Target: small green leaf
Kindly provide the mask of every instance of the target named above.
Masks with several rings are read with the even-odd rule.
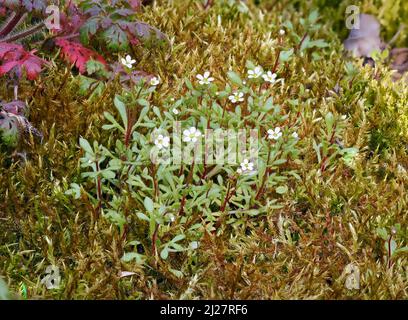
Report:
[[[289,61],[294,52],[294,49],[293,48],[287,51],[282,51],[280,54],[279,59],[281,62],[285,62]]]
[[[408,248],[407,246],[405,247],[399,248],[394,251],[394,255],[405,253],[408,253]]]
[[[147,197],[144,200],[144,205],[146,209],[149,213],[153,213],[154,209],[154,204],[151,198]]]
[[[185,236],[184,234],[181,234],[176,236],[170,241],[173,242],[177,242],[182,240],[186,237]]]
[[[126,111],[126,107],[124,103],[120,100],[120,96],[116,95],[114,99],[114,104],[118,111],[124,124],[125,129],[126,128],[128,124],[127,114]]]
[[[150,221],[149,217],[147,217],[144,213],[140,212],[137,212],[136,214],[138,218],[141,218],[139,219],[144,220],[148,222]]]
[[[138,264],[142,265],[144,263],[144,259],[143,255],[140,254],[135,252],[128,252],[130,253],[125,253],[122,258],[122,261],[126,262],[130,262],[133,260]]]
[[[80,145],[83,150],[92,155],[94,154],[94,152],[91,146],[87,140],[83,138],[80,138]]]
[[[242,81],[239,75],[236,73],[232,71],[230,71],[227,73],[228,77],[231,81],[232,82],[237,85],[242,85]]]
[[[144,107],[148,107],[149,106],[149,102],[145,99],[141,98],[140,97],[137,101],[138,104]]]
[[[168,249],[166,246],[161,252],[160,255],[163,260],[166,260],[168,257],[168,252],[169,254]]]
[[[385,228],[378,228],[377,227],[376,232],[383,240],[387,240],[388,238],[388,234]]]
[[[279,194],[284,194],[288,191],[288,187],[286,186],[281,186],[277,188],[276,187],[276,192]]]

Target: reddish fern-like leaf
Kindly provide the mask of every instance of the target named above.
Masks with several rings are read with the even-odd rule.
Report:
[[[64,39],[60,38],[56,40],[56,45],[61,48],[61,53],[65,60],[72,64],[76,66],[81,74],[84,74],[86,71],[86,65],[89,60],[95,60],[100,62],[106,66],[106,62],[102,56],[92,50],[85,47],[81,44],[77,42],[71,41]]]
[[[28,79],[32,80],[36,79],[41,71],[42,67],[46,62],[42,59],[38,57],[33,53],[37,52],[34,50],[29,52],[24,49],[22,45],[17,44],[13,44],[2,42],[0,42],[0,62],[3,62],[0,66],[0,77],[7,73],[14,72],[18,78],[21,78],[24,70]]]

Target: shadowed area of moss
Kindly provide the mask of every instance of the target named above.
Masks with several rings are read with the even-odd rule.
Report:
[[[120,133],[101,129],[106,122],[104,111],[120,118],[113,102],[115,95],[123,91],[118,81],[109,81],[100,94],[89,97],[79,94],[80,79],[58,60],[33,83],[23,83],[19,89],[20,99],[29,102],[29,120],[44,134],[42,142],[28,136],[14,151],[2,144],[0,158],[0,272],[14,293],[21,296],[21,285],[26,286],[28,299],[149,299],[177,298],[232,299],[406,299],[408,283],[406,249],[390,258],[386,244],[391,234],[399,249],[407,246],[407,195],[408,91],[405,82],[392,82],[390,70],[380,61],[375,69],[362,66],[362,61],[345,58],[341,44],[348,32],[344,25],[345,9],[353,1],[274,1],[270,0],[239,5],[238,1],[220,1],[206,11],[195,1],[160,1],[144,10],[143,19],[166,33],[171,43],[168,48],[133,48],[138,68],[161,77],[161,84],[149,102],[163,112],[172,110],[174,101],[188,94],[184,79],[194,80],[207,69],[221,87],[226,82],[229,69],[245,77],[248,59],[268,71],[274,68],[278,51],[279,29],[285,29],[285,47],[295,49],[291,58],[279,64],[278,75],[285,82],[273,94],[273,102],[290,121],[298,122],[299,158],[285,164],[276,171],[294,170],[297,176],[288,178],[282,194],[271,188],[256,196],[257,209],[265,208],[265,214],[244,217],[240,223],[224,223],[217,234],[204,233],[195,252],[173,252],[165,259],[158,259],[150,252],[152,245],[146,222],[131,216],[125,240],[119,228],[102,217],[95,221],[95,206],[85,192],[77,200],[65,193],[72,183],[78,183],[90,193],[94,192],[94,184],[81,176],[80,159],[84,153],[79,146],[80,137],[95,141],[113,150]],[[379,16],[385,39],[390,39],[408,16],[408,6],[402,1],[362,1],[361,11]],[[340,156],[320,160],[315,145],[327,138],[326,117],[330,113],[343,125],[341,140],[335,144],[359,149],[352,166]],[[48,265],[58,265],[63,280],[58,289],[48,290],[41,282]],[[147,256],[146,264],[122,261],[127,242],[136,238],[142,243],[134,245],[134,251]],[[345,287],[345,268],[350,262],[358,266],[360,279],[359,290]],[[320,9],[316,20],[321,26],[309,32],[301,21],[307,19],[314,9]],[[299,36],[308,35],[311,40],[321,40],[318,45],[300,51]],[[12,100],[12,92],[3,77],[0,81],[0,95],[5,100]],[[130,197],[126,207],[135,212],[142,210],[140,204]],[[407,33],[403,32],[395,44],[401,47],[408,46]],[[132,277],[119,277],[122,271],[133,271]],[[269,208],[270,199],[278,200],[279,206]],[[265,133],[270,124],[261,124]]]

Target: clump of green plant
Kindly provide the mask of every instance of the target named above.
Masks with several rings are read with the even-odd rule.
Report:
[[[253,217],[264,215],[279,207],[279,200],[288,190],[288,180],[299,178],[292,164],[297,161],[298,151],[296,147],[298,136],[296,132],[297,120],[292,113],[284,111],[281,106],[274,103],[271,90],[278,90],[279,82],[271,71],[265,73],[261,68],[248,61],[247,67],[253,78],[246,82],[235,72],[228,72],[229,83],[220,91],[208,72],[197,76],[199,81],[194,84],[189,80],[185,79],[186,93],[174,102],[170,98],[164,108],[152,107],[148,101],[157,88],[143,83],[115,97],[114,102],[121,121],[105,111],[105,117],[110,123],[103,126],[104,130],[109,130],[111,138],[108,147],[81,138],[80,144],[85,153],[81,161],[84,172],[82,176],[94,182],[94,189],[85,192],[94,207],[94,219],[98,218],[101,214],[116,225],[123,239],[129,238],[142,244],[150,260],[154,262],[159,253],[162,259],[167,259],[169,253],[195,249],[204,233],[222,234],[224,228],[240,228]],[[238,140],[246,137],[234,137],[235,146],[227,143],[227,137],[220,135],[216,136],[218,146],[227,149],[211,153],[197,142],[207,138],[206,145],[210,143],[207,130],[224,131],[234,135],[234,128],[252,128],[257,133],[244,144],[246,154],[238,154],[238,158],[228,164],[228,160],[237,148]],[[148,228],[135,239],[128,232],[131,223]],[[74,183],[67,192],[79,199],[86,188]],[[178,143],[183,143],[183,160],[178,164],[174,147]],[[125,255],[126,260],[133,256],[140,262],[144,260],[134,253]],[[161,157],[158,163],[153,160],[161,155],[173,158],[165,161]],[[191,152],[201,148],[201,159]],[[259,140],[259,146],[254,150],[252,139]],[[209,156],[216,158],[219,164],[213,161],[209,163]],[[173,149],[169,148],[172,140]]]

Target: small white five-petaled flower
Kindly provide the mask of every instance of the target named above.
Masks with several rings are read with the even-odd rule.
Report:
[[[298,139],[298,135],[297,132],[294,132],[293,131],[292,136],[294,139]]]
[[[194,241],[190,243],[190,248],[193,250],[197,249],[199,247],[199,243],[196,241]]]
[[[242,92],[234,92],[233,94],[229,96],[229,100],[233,103],[236,103],[244,101],[244,97],[243,99],[244,93]]]
[[[240,174],[247,172],[253,171],[254,167],[254,164],[247,159],[243,159],[245,160],[240,164],[241,167],[237,169],[237,173]]]
[[[153,77],[152,79],[151,77],[150,84],[152,86],[157,86],[160,82],[160,78],[158,77]]]
[[[274,130],[270,129],[267,131],[268,135],[268,139],[278,140],[282,135],[282,133],[280,127],[276,127]]]
[[[156,146],[159,150],[169,147],[170,139],[169,137],[161,135],[159,135],[155,140],[154,142]]]
[[[195,143],[201,135],[201,132],[194,127],[190,127],[190,128],[183,131],[183,141],[186,142],[191,142]]]
[[[175,115],[178,115],[179,114],[179,110],[175,108],[173,108],[172,111]]]
[[[282,29],[279,31],[279,33],[281,36],[285,35],[285,31],[286,30]]]
[[[128,68],[132,68],[132,65],[137,61],[133,59],[132,59],[130,55],[128,55],[124,58],[121,58],[121,63]]]
[[[210,73],[209,71],[205,71],[203,75],[199,74],[196,76],[199,81],[199,84],[204,85],[209,85],[215,79],[212,77],[210,77]]]
[[[248,78],[252,78],[255,79],[260,77],[261,75],[262,77],[263,72],[261,67],[259,66],[256,67],[252,70],[248,70]]]
[[[268,72],[262,75],[262,76],[264,80],[265,81],[273,84],[274,83],[276,82],[276,79],[277,75],[276,74],[271,72],[272,71],[268,71]]]

